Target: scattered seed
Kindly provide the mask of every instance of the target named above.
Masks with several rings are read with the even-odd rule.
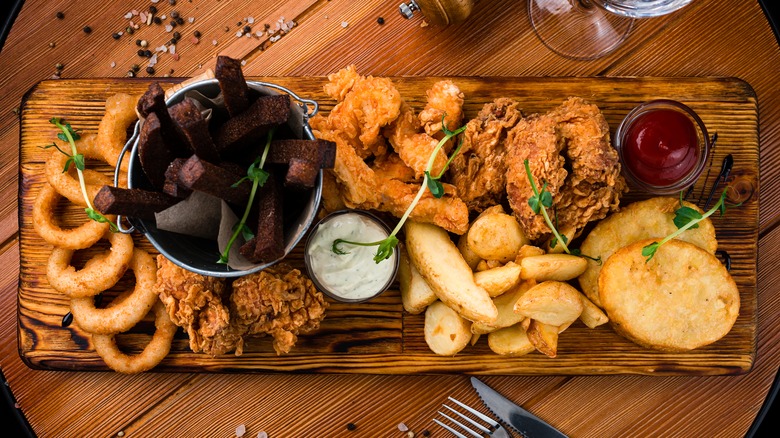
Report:
[[[152,75],[156,74],[155,73],[155,68],[150,66],[146,68],[146,70],[147,74]]]
[[[169,0],[169,4],[172,6],[175,6],[176,4],[176,0]]]
[[[122,431],[120,430],[117,434],[118,437],[123,437],[124,435],[124,431]]]
[[[200,38],[201,37],[201,33],[197,30],[196,29],[193,33],[193,34],[196,38]]]
[[[54,42],[50,42],[49,45],[50,48],[54,48],[56,47],[56,43]]]
[[[348,422],[346,426],[347,430],[353,431],[357,429],[357,425],[351,422],[349,424]]]
[[[152,14],[156,14],[158,11],[156,7],[152,5],[152,6],[149,7],[149,12]]]
[[[425,429],[421,432],[421,433],[423,437],[427,437],[431,434],[429,430]]]
[[[71,324],[73,320],[73,316],[71,312],[68,312],[68,313],[64,315],[61,322],[61,326],[63,327],[67,327]],[[14,113],[17,114],[19,113],[19,108],[17,107],[18,108],[14,108]]]
[[[141,40],[139,45],[144,48],[146,48],[148,46],[148,42],[145,40]]]
[[[377,18],[377,22],[379,25],[383,25],[385,22],[384,18],[380,16],[380,17]]]
[[[173,30],[173,26],[169,24],[165,26],[165,31],[167,32],[171,32]]]
[[[127,27],[125,30],[125,32],[132,35],[134,32],[134,28],[130,27]]]
[[[181,38],[181,34],[177,31],[173,33],[173,38],[177,39],[177,40]]]
[[[407,438],[414,438],[415,436],[414,432],[410,430],[411,431],[408,431],[406,435],[407,435]]]
[[[137,55],[141,57],[143,57],[145,53],[146,52],[142,49],[140,49],[137,51]]]
[[[65,18],[65,16],[63,12],[59,11],[56,14],[56,18],[61,20]]]
[[[247,25],[248,26],[244,26],[243,31],[245,33],[251,33],[251,27]]]
[[[112,61],[110,65],[112,67],[110,68],[115,68],[116,66],[116,62],[114,62]]]
[[[343,28],[347,28],[348,26],[348,22],[344,21],[341,23],[341,27]]]
[[[175,19],[179,17],[179,13],[175,10],[171,12],[170,15],[171,18]]]
[[[161,18],[156,16],[152,20],[154,24],[160,25],[162,22]]]
[[[184,19],[181,17],[177,17],[176,19],[175,17],[175,22],[179,25],[183,25],[184,23]]]
[[[64,69],[64,65],[62,63],[58,63],[55,65],[55,69],[58,70],[62,70]]]
[[[240,438],[246,433],[246,428],[244,424],[242,424],[238,426],[235,431],[236,436]],[[172,0],[170,1],[174,1],[176,0]]]
[[[92,30],[90,26],[84,26],[83,28],[83,32],[87,34],[89,34],[93,31]]]
[[[118,33],[113,33],[112,36],[112,38],[116,40],[120,39],[121,35]]]
[[[189,16],[188,21],[190,24],[194,23],[195,19],[195,17],[190,17]]]
[[[218,41],[215,39],[212,40],[212,45],[215,46],[218,44]]]
[[[131,70],[129,70],[126,75],[128,77],[135,77],[135,73]]]
[[[140,70],[140,66],[137,64],[133,64],[131,67],[131,71],[136,72],[138,72]]]
[[[406,424],[402,422],[398,424],[397,428],[402,432],[407,432],[409,429],[407,425],[404,425]]]

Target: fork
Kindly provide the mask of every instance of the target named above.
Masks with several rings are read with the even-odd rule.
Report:
[[[454,424],[458,426],[460,430],[470,435],[465,435],[454,428],[435,418],[432,420],[459,438],[466,438],[471,437],[480,438],[486,436],[494,438],[511,438],[509,432],[500,424],[491,418],[457,400],[449,396],[448,399],[469,412],[484,422],[488,424],[488,426],[483,425],[453,408],[445,404],[443,406],[464,421],[470,423],[472,427],[476,428],[477,430],[471,428],[442,411],[438,411],[439,414]]]

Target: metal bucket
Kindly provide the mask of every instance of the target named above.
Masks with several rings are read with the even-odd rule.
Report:
[[[132,218],[124,218],[131,224],[129,228],[123,225],[123,217],[118,217],[120,232],[131,233],[136,230],[142,232],[149,242],[163,255],[180,267],[205,276],[222,277],[235,277],[257,272],[278,262],[282,258],[268,263],[256,265],[249,269],[237,270],[231,268],[227,265],[218,263],[220,252],[216,241],[181,234],[158,229],[153,222]],[[291,91],[275,84],[247,80],[248,87],[262,95],[286,93],[292,97],[291,117],[287,123],[297,138],[315,140],[308,123],[308,119],[317,113],[319,107],[315,101],[301,98]],[[284,231],[285,250],[283,258],[288,255],[303,237],[315,219],[320,205],[322,190],[322,170],[303,209],[296,218],[285,218]],[[128,168],[128,187],[151,190],[151,185],[141,167],[138,155],[138,143],[140,128],[140,120],[136,125],[132,136],[125,145],[121,153],[115,172],[114,184],[118,186],[119,165],[129,149],[131,156]],[[217,79],[210,79],[190,84],[175,92],[166,102],[168,107],[182,100],[188,91],[197,91],[208,97],[215,97],[220,91]]]

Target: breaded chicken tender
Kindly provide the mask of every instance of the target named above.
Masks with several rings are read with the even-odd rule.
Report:
[[[448,176],[457,189],[456,193],[466,203],[470,210],[480,212],[489,207],[502,203],[505,197],[507,165],[505,158],[507,132],[511,129],[523,118],[518,102],[507,98],[498,98],[493,102],[486,104],[475,118],[469,121],[463,135],[463,143],[459,152],[454,158],[448,170]]]
[[[534,115],[520,121],[507,135],[507,193],[510,205],[527,236],[536,242],[546,237],[551,233],[542,216],[534,213],[527,201],[534,194],[525,170],[524,160],[528,160],[532,175],[540,191],[544,184],[553,197],[553,205],[559,230],[568,235],[576,236],[588,222],[604,218],[609,213],[617,210],[621,195],[628,190],[626,183],[620,172],[620,165],[617,153],[610,143],[608,124],[598,108],[580,98],[573,97],[564,102],[561,106],[546,114]]]

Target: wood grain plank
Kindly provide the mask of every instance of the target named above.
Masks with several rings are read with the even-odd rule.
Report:
[[[756,331],[756,254],[758,202],[758,149],[756,99],[751,87],[742,80],[723,78],[481,78],[453,77],[467,97],[464,109],[467,118],[475,115],[483,104],[499,96],[518,99],[527,113],[547,111],[572,94],[583,96],[598,104],[613,129],[633,106],[656,97],[674,98],[689,104],[720,137],[713,162],[715,167],[726,153],[731,153],[735,161],[734,175],[754,186],[755,195],[740,207],[740,222],[727,217],[714,219],[721,247],[732,255],[732,273],[741,291],[741,315],[730,333],[718,343],[687,353],[671,354],[645,350],[621,338],[606,326],[592,331],[576,324],[560,340],[560,355],[554,361],[537,354],[516,358],[505,358],[492,354],[483,342],[453,358],[433,356],[422,339],[422,316],[407,315],[402,310],[397,290],[362,305],[333,304],[328,318],[316,334],[301,337],[301,344],[289,355],[277,358],[266,339],[248,343],[243,357],[223,356],[215,358],[190,353],[181,335],[159,370],[164,371],[288,372],[409,374],[414,373],[547,374],[613,374],[632,373],[662,375],[689,374],[700,375],[741,373],[750,370],[754,359]],[[50,248],[32,231],[29,210],[43,177],[40,173],[45,156],[37,146],[56,134],[45,122],[54,112],[89,130],[97,126],[104,98],[119,89],[136,95],[149,82],[136,80],[64,80],[41,82],[23,108],[20,228],[22,263],[20,274],[20,343],[23,356],[32,366],[51,369],[104,369],[92,348],[89,337],[76,327],[60,328],[61,316],[67,312],[67,300],[46,286],[44,269]],[[333,106],[322,91],[323,78],[262,77],[265,81],[275,82],[323,102],[323,112]],[[395,85],[410,104],[419,109],[424,105],[424,91],[439,78],[394,77]],[[150,337],[140,326],[135,333],[120,337],[120,344],[137,351]],[[294,266],[303,268],[300,249],[289,258]],[[715,174],[699,182],[695,194],[714,181]],[[627,201],[646,198],[639,192],[627,195]],[[64,221],[74,220],[75,216],[66,214]],[[139,238],[135,241],[148,248],[148,244]],[[71,102],[65,107],[56,102]]]

